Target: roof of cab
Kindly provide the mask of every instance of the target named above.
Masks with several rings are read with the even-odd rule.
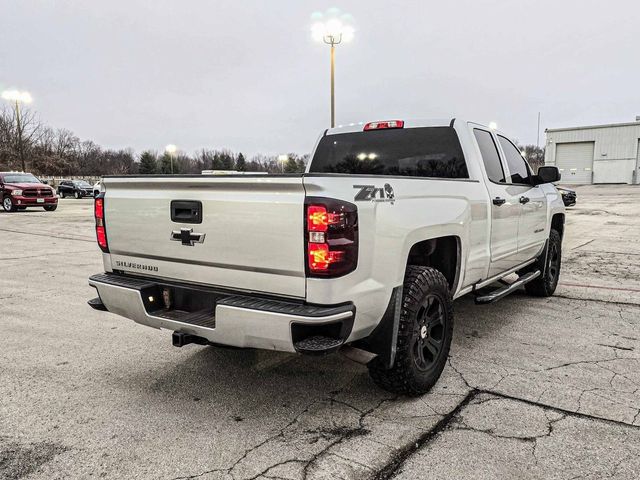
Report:
[[[380,122],[396,120],[400,120],[404,121],[404,128],[429,127],[448,126],[452,126],[456,118],[423,119],[384,118],[384,119],[373,120],[347,124],[343,125],[339,125],[333,128],[327,129],[326,135],[349,133],[362,132],[366,124],[372,122]]]

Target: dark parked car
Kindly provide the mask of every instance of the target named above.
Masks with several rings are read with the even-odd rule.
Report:
[[[557,187],[557,189],[561,194],[564,204],[566,207],[573,206],[576,204],[576,200],[577,196],[575,191],[567,188],[561,187]]]
[[[29,207],[42,207],[47,211],[52,211],[56,210],[58,200],[53,189],[30,173],[8,172],[0,172],[0,199],[4,210],[8,212],[13,212],[17,210],[23,210]]]
[[[77,199],[84,197],[93,197],[93,187],[89,183],[84,180],[62,180],[58,187],[58,195],[63,198],[67,196],[73,196]]]

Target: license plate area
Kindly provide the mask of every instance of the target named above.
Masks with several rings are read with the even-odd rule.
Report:
[[[38,203],[44,203],[45,201],[45,199],[43,198],[37,198],[36,201]]]
[[[220,295],[205,291],[162,285],[154,285],[142,289],[140,292],[145,309],[149,315],[188,324],[215,329],[215,311],[216,303]]]

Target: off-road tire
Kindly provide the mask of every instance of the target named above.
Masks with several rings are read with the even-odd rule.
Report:
[[[47,211],[55,211],[57,209],[57,205],[46,205],[48,206],[44,206],[44,210]]]
[[[548,252],[543,252],[527,271],[539,269],[543,273],[537,278],[525,284],[525,290],[529,295],[543,297],[547,297],[553,295],[557,286],[560,273],[561,263],[561,238],[560,234],[557,230],[551,229],[548,241]],[[547,264],[545,265],[545,258]]]
[[[76,191],[75,193],[74,191],[74,196],[77,200],[78,199],[82,198],[82,196],[80,192]]]
[[[377,385],[390,392],[412,396],[419,396],[429,391],[440,377],[448,357],[453,331],[453,315],[452,300],[447,281],[443,274],[434,268],[409,265],[407,269],[403,286],[403,294],[394,364],[390,369],[376,358],[368,364],[369,375]],[[434,342],[439,343],[437,354],[433,354]],[[431,356],[430,362],[426,362],[425,353]],[[430,325],[427,329],[427,337],[424,336],[423,328]],[[435,324],[434,317],[439,317],[439,323]],[[422,347],[422,355],[418,352]]]
[[[15,212],[17,209],[10,196],[5,196],[2,200],[2,204],[3,208],[6,212]]]

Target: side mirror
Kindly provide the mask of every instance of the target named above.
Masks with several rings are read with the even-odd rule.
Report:
[[[561,175],[559,169],[555,166],[541,166],[538,170],[537,176],[539,177],[541,183],[551,183],[559,181],[561,179]]]

